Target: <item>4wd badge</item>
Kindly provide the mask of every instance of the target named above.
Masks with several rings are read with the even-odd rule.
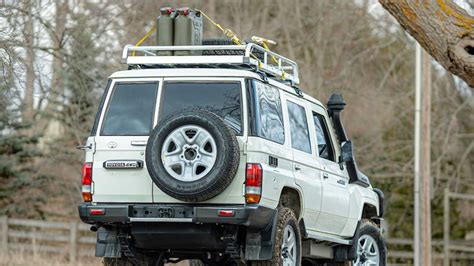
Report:
[[[143,166],[143,161],[137,160],[110,160],[104,162],[103,167],[107,169],[131,169],[142,168]]]

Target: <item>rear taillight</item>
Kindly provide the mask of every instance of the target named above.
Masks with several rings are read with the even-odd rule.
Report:
[[[261,197],[262,183],[263,175],[262,168],[260,164],[251,163],[247,163],[246,168],[245,194],[246,202],[252,204],[259,203]]]
[[[84,202],[91,202],[92,200],[92,192],[91,188],[92,184],[92,163],[85,163],[82,169],[82,194]]]

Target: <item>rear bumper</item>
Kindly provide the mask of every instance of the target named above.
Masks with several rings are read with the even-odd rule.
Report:
[[[83,203],[78,206],[79,216],[83,222],[91,224],[109,224],[120,223],[124,224],[133,223],[189,223],[212,224],[225,224],[242,225],[250,227],[263,229],[268,226],[274,215],[276,210],[261,206],[233,205],[205,205],[201,206],[181,205],[157,204],[101,204],[93,205],[89,203]],[[223,217],[219,216],[219,210],[225,210],[234,213],[229,217]],[[102,214],[92,214],[100,210]]]

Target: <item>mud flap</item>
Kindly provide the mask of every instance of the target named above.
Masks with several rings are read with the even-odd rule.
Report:
[[[118,238],[117,231],[113,230],[108,230],[100,226],[97,231],[97,236],[96,249],[95,256],[98,257],[116,258],[120,258],[121,256],[120,246]]]
[[[277,216],[278,212],[275,211],[272,219],[268,226],[263,230],[248,228],[246,236],[245,255],[245,260],[272,260],[273,249],[276,233]]]
[[[351,261],[355,260],[356,256],[358,242],[359,236],[359,231],[361,222],[359,221],[357,225],[357,228],[350,245],[340,245],[335,248],[334,253],[334,260],[338,262]]]

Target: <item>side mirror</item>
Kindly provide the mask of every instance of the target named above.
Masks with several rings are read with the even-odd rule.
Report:
[[[340,162],[341,164],[345,162],[352,162],[354,161],[353,150],[353,146],[351,141],[346,141],[342,143],[341,148],[341,155]]]

